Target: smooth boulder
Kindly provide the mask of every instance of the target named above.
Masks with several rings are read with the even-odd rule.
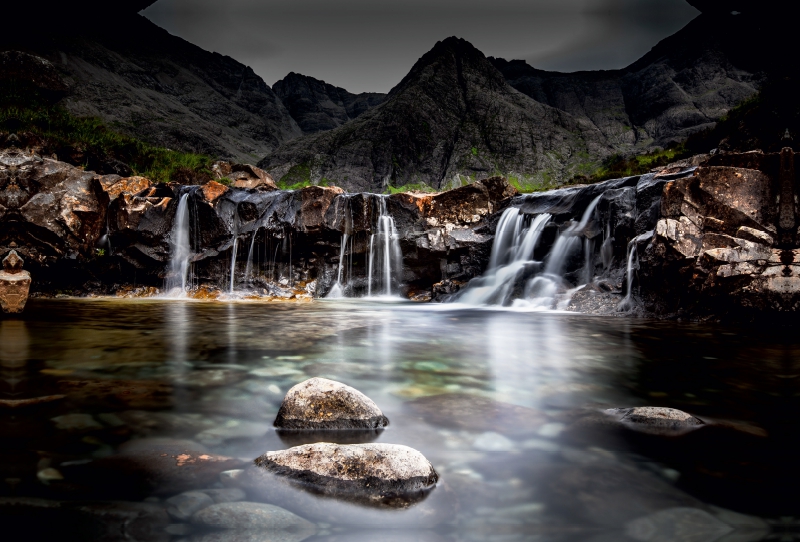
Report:
[[[282,403],[274,423],[275,427],[285,430],[327,430],[378,429],[387,426],[389,422],[375,403],[362,393],[351,387],[338,382],[322,378],[312,378],[294,386],[288,391]]]
[[[348,445],[329,443],[315,443],[280,451],[268,452],[255,460],[255,464],[267,471],[315,493],[379,504],[403,503],[418,500],[434,487],[439,477],[432,465],[419,451],[401,445],[377,443]]]

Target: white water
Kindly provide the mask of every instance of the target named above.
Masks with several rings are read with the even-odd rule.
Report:
[[[249,250],[247,262],[245,270],[245,282],[250,282],[253,278],[253,257],[255,241],[258,233],[258,229],[253,231]]]
[[[380,196],[380,205],[376,231],[371,235],[369,243],[368,272],[368,296],[372,297],[374,295],[391,296],[398,292],[402,274],[402,256],[399,244],[399,238],[393,217],[387,211],[386,196]]]
[[[332,299],[336,299],[345,297],[344,289],[346,285],[343,281],[344,279],[343,275],[345,259],[345,254],[349,238],[349,234],[345,232],[342,236],[337,275],[337,280],[326,297]]]
[[[170,297],[185,297],[187,292],[190,264],[193,255],[190,244],[190,221],[188,201],[190,193],[185,193],[180,199],[176,212],[170,237],[170,243],[171,253],[169,273],[166,280],[165,289]]]
[[[235,266],[237,254],[238,242],[238,237],[234,236],[232,248],[232,254],[230,268],[230,283],[229,290],[230,294],[234,294],[235,278]]]
[[[525,217],[517,208],[509,208],[504,212],[498,224],[496,237],[490,258],[490,265],[485,275],[474,280],[458,299],[460,303],[479,305],[494,304],[505,305],[508,301],[513,287],[519,275],[527,266],[538,264],[532,259],[542,231],[550,220],[551,215],[544,213],[535,217],[528,229],[523,229]]]
[[[545,259],[543,271],[537,272],[537,267],[542,268],[542,263],[533,260],[533,254],[543,229],[551,219],[551,215],[544,213],[536,216],[528,228],[523,228],[527,217],[516,208],[510,208],[505,211],[499,222],[488,269],[484,276],[474,279],[457,298],[456,302],[475,305],[509,305],[543,310],[565,308],[575,291],[593,280],[594,260],[594,242],[586,236],[585,230],[593,218],[601,196],[598,196],[588,205],[579,222],[573,223],[560,233]],[[583,266],[579,274],[579,285],[573,285],[565,277],[567,267],[573,255],[583,250]],[[526,281],[521,298],[514,299],[517,285],[526,272],[536,275]]]
[[[628,253],[626,269],[626,294],[622,301],[618,304],[618,309],[622,311],[629,311],[635,307],[633,295],[634,272],[638,267],[638,255],[636,246],[638,242],[650,235],[652,232],[648,232],[636,237],[629,242],[628,247]]]

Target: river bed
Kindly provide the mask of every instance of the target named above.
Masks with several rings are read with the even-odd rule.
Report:
[[[744,541],[799,536],[797,415],[800,342],[789,328],[736,327],[400,302],[348,300],[291,303],[57,299],[31,300],[22,318],[0,320],[1,453],[0,515],[29,539],[146,540],[422,540],[426,541],[531,540],[645,540]],[[249,462],[266,451],[283,449],[299,443],[277,434],[272,424],[284,393],[295,384],[314,376],[338,380],[363,392],[378,404],[391,423],[371,441],[408,445],[424,453],[440,475],[440,482],[425,501],[400,511],[351,508],[331,518],[288,502],[285,507],[315,524],[311,533],[212,531],[163,513],[171,496],[186,490],[220,490],[226,487],[218,476],[175,488],[137,483],[128,471],[104,468],[100,477],[94,467],[133,448],[179,444]],[[699,417],[713,427],[675,438],[622,431],[604,418],[603,409],[647,405],[677,408]],[[137,530],[113,523],[136,508]],[[51,398],[31,407],[9,407],[15,400]]]

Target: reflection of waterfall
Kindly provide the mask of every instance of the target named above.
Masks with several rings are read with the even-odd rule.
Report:
[[[474,280],[455,298],[456,302],[475,304],[519,305],[545,309],[564,307],[577,287],[568,280],[568,275],[582,285],[592,281],[594,273],[594,243],[587,233],[587,228],[595,216],[595,212],[601,196],[597,196],[587,207],[578,223],[573,222],[559,234],[543,263],[534,259],[534,253],[542,232],[551,220],[551,214],[543,213],[534,217],[526,229],[524,224],[530,219],[517,208],[510,208],[505,211],[498,224],[489,267],[485,275]],[[570,264],[575,270],[574,261],[583,252],[577,275],[569,275]]]
[[[169,274],[166,281],[165,288],[169,295],[185,296],[189,275],[190,262],[193,255],[190,244],[190,231],[189,192],[181,196],[176,212],[170,237],[171,256]]]
[[[368,276],[368,296],[372,296],[373,292],[388,296],[398,292],[402,274],[402,256],[399,244],[399,237],[396,230],[393,217],[387,212],[387,196],[379,196],[380,205],[377,226],[370,238],[369,245]]]

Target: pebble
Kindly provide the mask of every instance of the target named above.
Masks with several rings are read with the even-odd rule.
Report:
[[[170,516],[179,521],[188,521],[194,513],[214,504],[214,500],[206,493],[199,491],[189,491],[171,497],[164,502],[167,504],[167,511]]]
[[[245,492],[237,488],[221,488],[219,489],[206,489],[202,491],[212,499],[216,504],[230,502],[236,502],[245,500],[246,496]]]
[[[515,443],[502,435],[494,432],[485,432],[478,436],[473,443],[473,448],[483,451],[498,452],[512,451],[516,449]]]
[[[310,535],[317,531],[314,524],[282,508],[269,504],[250,502],[235,502],[214,504],[195,513],[192,517],[192,522],[195,524],[222,529],[228,529],[247,530],[262,529],[266,531],[301,531]]]

